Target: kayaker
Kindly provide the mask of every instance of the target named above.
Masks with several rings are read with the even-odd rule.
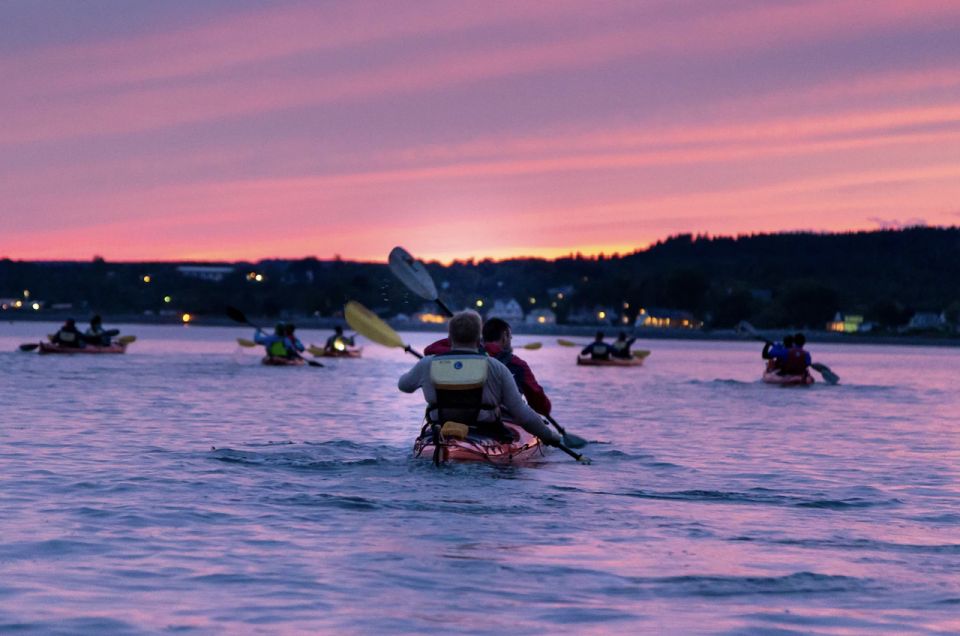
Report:
[[[610,360],[611,348],[608,344],[604,342],[604,332],[599,330],[596,334],[595,341],[584,348],[581,352],[580,356],[585,356],[589,355],[593,360]]]
[[[766,342],[761,354],[762,358],[768,361],[767,366],[767,370],[778,370],[782,368],[786,360],[789,349],[794,345],[794,336],[788,335],[783,338],[783,343]]]
[[[60,329],[53,336],[52,342],[63,347],[82,348],[85,346],[81,332],[77,328],[74,318],[68,318]]]
[[[504,319],[493,317],[484,322],[482,330],[483,350],[486,354],[495,358],[504,364],[514,377],[517,387],[533,410],[543,415],[550,415],[552,404],[527,363],[512,351],[512,328]],[[423,352],[427,355],[438,355],[450,351],[450,341],[448,337],[430,344]]]
[[[448,323],[450,346],[449,352],[437,355],[427,355],[399,378],[398,387],[402,392],[412,393],[420,388],[428,405],[428,416],[433,419],[438,418],[438,393],[431,376],[431,369],[435,362],[441,363],[459,357],[468,362],[480,360],[486,363],[486,371],[481,390],[475,396],[476,402],[457,404],[459,411],[473,411],[476,421],[460,422],[467,425],[482,426],[490,431],[500,427],[500,413],[504,410],[509,412],[514,422],[549,445],[555,445],[561,442],[560,436],[546,425],[541,417],[524,402],[509,369],[500,361],[488,356],[480,357],[478,353],[481,334],[481,318],[475,311],[468,310],[455,314]]]
[[[269,335],[258,328],[254,335],[254,341],[258,344],[264,345],[268,357],[284,358],[291,357],[290,352],[287,346],[287,340],[285,336],[285,326],[282,322],[276,324],[274,333]]]
[[[808,374],[808,369],[811,364],[811,357],[809,353],[804,350],[805,341],[805,337],[802,333],[798,333],[793,336],[792,346],[788,349],[780,372],[784,375],[799,375],[804,376]]]
[[[329,353],[343,352],[347,346],[351,347],[355,345],[354,337],[344,335],[344,331],[342,326],[338,325],[335,328],[335,333],[327,339],[324,349]]]
[[[84,340],[88,343],[97,346],[110,346],[111,342],[111,335],[104,330],[102,324],[102,319],[100,315],[94,315],[90,320],[89,328],[84,333]]]
[[[632,356],[630,348],[636,340],[636,337],[630,338],[628,340],[626,332],[622,331],[619,334],[618,339],[611,344],[611,353],[612,357],[620,359],[630,359]]]
[[[288,350],[288,357],[295,358],[301,357],[299,354],[305,350],[303,343],[296,337],[295,332],[296,328],[293,323],[287,323],[284,328],[285,343],[284,343]]]

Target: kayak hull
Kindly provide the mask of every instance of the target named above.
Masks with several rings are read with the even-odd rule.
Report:
[[[808,374],[802,375],[781,375],[774,371],[765,371],[762,376],[762,381],[768,384],[784,386],[807,386],[812,385],[815,381],[812,375]]]
[[[261,361],[262,364],[268,366],[301,366],[305,364],[304,360],[300,358],[285,358],[269,356],[265,356]]]
[[[578,356],[577,361],[577,366],[601,366],[624,367],[631,367],[642,366],[644,359],[639,357],[623,358],[612,358],[604,360],[597,360],[587,356]]]
[[[503,442],[490,438],[470,435],[465,439],[446,437],[442,438],[440,443],[441,461],[483,461],[499,465],[509,465],[527,462],[543,456],[543,445],[539,438],[530,434],[521,427],[511,422],[504,422],[504,426],[513,434],[513,442]],[[432,460],[435,448],[430,426],[426,424],[414,444],[414,457]]]
[[[41,342],[39,345],[39,354],[123,354],[126,350],[126,344],[114,343],[108,346],[103,346],[87,345],[81,348],[75,347],[67,347],[52,343],[47,343]]]

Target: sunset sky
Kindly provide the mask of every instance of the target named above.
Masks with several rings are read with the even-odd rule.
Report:
[[[834,231],[960,222],[960,2],[949,0],[663,0],[456,0],[271,2],[246,0],[5,0],[0,9],[0,256],[18,259],[221,260],[316,256],[383,261],[396,243],[428,259],[630,251],[679,232],[730,234],[806,229]]]

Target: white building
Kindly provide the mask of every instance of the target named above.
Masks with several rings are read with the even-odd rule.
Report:
[[[498,317],[508,322],[521,322],[525,316],[522,308],[518,302],[514,299],[508,300],[495,300],[492,308],[487,311],[486,318]]]
[[[221,282],[223,278],[234,272],[234,267],[230,266],[206,266],[202,265],[194,266],[183,265],[177,267],[177,271],[182,275],[203,280],[214,282]]]

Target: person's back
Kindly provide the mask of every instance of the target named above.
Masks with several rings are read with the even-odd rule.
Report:
[[[288,323],[284,327],[284,346],[287,350],[287,357],[292,358],[302,357],[298,354],[304,351],[305,347],[295,334],[296,326]]]
[[[290,353],[285,335],[285,325],[278,323],[273,334],[267,334],[258,328],[253,337],[255,342],[264,346],[268,357],[283,358],[289,357]]]
[[[629,359],[632,357],[630,348],[637,338],[627,338],[626,332],[620,332],[618,339],[611,344],[611,355],[616,358],[625,359]]]
[[[805,351],[804,347],[805,343],[805,335],[797,333],[793,339],[793,345],[787,352],[783,360],[781,368],[781,372],[786,375],[805,375],[809,372],[807,370],[811,363],[811,359],[809,353]]]
[[[341,352],[345,350],[347,346],[354,346],[354,342],[353,337],[345,336],[341,326],[337,326],[335,329],[335,333],[327,339],[324,347],[326,351],[330,353],[337,352]]]
[[[541,417],[523,401],[512,374],[506,366],[497,360],[477,353],[480,333],[480,318],[476,312],[466,311],[455,315],[450,321],[451,349],[448,353],[426,356],[398,379],[398,389],[409,394],[420,388],[428,405],[428,418],[435,423],[444,424],[439,420],[445,412],[455,412],[458,416],[476,414],[469,418],[475,420],[461,423],[487,430],[497,427],[502,410],[508,411],[515,422],[548,444],[560,442],[559,436],[546,426]],[[469,372],[476,384],[468,383],[461,396],[453,395],[458,390],[453,382],[447,382],[443,379],[457,371]]]
[[[610,359],[611,351],[611,347],[603,341],[604,336],[603,332],[598,332],[595,341],[587,346],[582,350],[580,355],[583,356],[589,355],[593,360],[606,360]]]
[[[111,343],[111,336],[103,329],[101,316],[96,315],[91,318],[89,327],[84,334],[84,340],[91,344],[99,346],[109,346]]]
[[[768,360],[767,370],[780,370],[785,363],[789,350],[793,345],[793,336],[785,336],[782,343],[775,343],[767,342],[762,352],[762,358]]]
[[[55,344],[65,347],[80,348],[84,347],[85,343],[83,342],[82,335],[77,328],[73,319],[68,319],[65,323],[55,334],[52,340]]]

